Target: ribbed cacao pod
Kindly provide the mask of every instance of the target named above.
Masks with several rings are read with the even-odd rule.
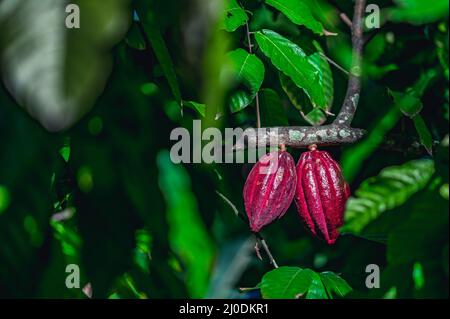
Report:
[[[332,159],[328,152],[324,151],[312,150],[302,154],[296,167],[297,177],[297,182],[295,200],[300,217],[312,234],[324,240],[329,244],[334,244],[339,235],[339,229],[343,224],[343,220],[346,202],[350,194],[350,189],[344,178],[340,167],[338,163]]]
[[[253,232],[259,232],[263,227],[280,218],[285,214],[291,203],[294,197],[296,181],[295,162],[291,155],[285,151],[276,151],[265,155],[254,165],[246,181],[243,192],[244,203],[246,212],[250,223],[250,227]]]

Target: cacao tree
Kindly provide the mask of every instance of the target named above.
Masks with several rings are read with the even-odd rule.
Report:
[[[448,45],[448,1],[394,0],[193,0],[39,0],[0,0],[0,133],[2,137],[0,156],[0,298],[281,298],[296,299],[365,298],[448,298],[448,289]],[[208,128],[254,130],[258,133],[232,139],[232,156],[243,155],[243,162],[202,162],[203,153],[219,158],[228,151],[210,146],[213,136],[205,133]],[[174,134],[188,135],[188,162],[173,161]],[[80,288],[67,288],[67,265],[78,265]],[[371,289],[366,283],[369,264],[380,268],[380,287]],[[263,156],[251,163],[252,145],[257,145]],[[66,24],[72,17],[80,23]]]

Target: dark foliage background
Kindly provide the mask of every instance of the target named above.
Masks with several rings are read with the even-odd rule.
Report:
[[[254,102],[240,112],[230,113],[229,97],[242,86],[225,84],[217,80],[227,52],[247,45],[244,25],[230,33],[216,26],[222,12],[214,2],[165,0],[161,1],[134,1],[135,18],[125,38],[112,49],[113,71],[94,107],[71,128],[59,133],[50,133],[25,113],[4,86],[0,90],[0,298],[87,298],[81,289],[66,289],[67,264],[80,264],[82,288],[90,282],[95,298],[160,298],[164,297],[249,298],[261,296],[258,290],[240,293],[238,287],[255,287],[271,268],[267,260],[259,261],[254,254],[254,240],[247,228],[215,191],[222,193],[243,212],[242,188],[252,164],[173,164],[169,157],[171,129],[181,126],[191,129],[193,119],[201,119],[203,126],[246,127],[255,126]],[[317,272],[334,271],[354,289],[345,297],[366,298],[448,298],[448,5],[436,4],[436,13],[421,1],[386,1],[376,1],[382,9],[381,29],[368,30],[364,61],[363,89],[353,126],[366,129],[369,135],[355,145],[326,148],[341,164],[355,197],[365,199],[348,208],[343,234],[334,246],[329,246],[311,237],[302,227],[293,204],[284,218],[264,229],[263,233],[279,265],[309,268]],[[294,41],[298,38],[319,41],[327,56],[346,68],[351,64],[349,28],[338,19],[339,11],[353,16],[352,1],[318,1],[320,12],[308,1],[317,20],[338,36],[315,36],[309,29],[295,24],[263,1],[249,0],[240,3],[248,12],[251,30],[271,29]],[[262,105],[262,121],[308,126],[281,87],[277,70],[256,45],[255,53],[265,64],[265,75],[261,90],[273,89],[280,98],[281,115],[274,116],[273,105]],[[330,111],[337,114],[346,89],[347,75],[331,66],[335,95]],[[365,284],[368,264],[380,265],[381,288],[369,290]],[[207,106],[205,118],[187,102],[181,114],[179,97],[185,101],[197,101]],[[397,18],[385,21],[391,8],[403,8]],[[0,28],[0,53],[9,44],[1,37],[8,29]],[[168,49],[173,64],[164,59],[164,46]],[[296,160],[302,151],[290,149]],[[162,34],[163,46],[158,42],[157,33]],[[422,121],[411,119],[419,112]],[[212,120],[217,113],[221,114],[219,121]],[[389,166],[389,174],[379,173]]]

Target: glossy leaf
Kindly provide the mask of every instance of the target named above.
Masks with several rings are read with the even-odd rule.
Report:
[[[323,34],[323,25],[314,18],[310,9],[306,3],[302,1],[298,0],[266,0],[266,3],[280,11],[285,15],[293,22],[298,25],[302,25],[310,29],[315,33],[319,34]]]
[[[354,192],[356,197],[352,197],[348,200],[345,216],[345,223],[341,232],[349,232],[357,234],[361,233],[365,226],[377,218],[385,211],[390,210],[403,204],[415,193],[425,187],[434,173],[434,163],[432,160],[424,159],[411,161],[399,166],[393,166],[383,169],[378,176],[370,178],[363,182],[359,188]]]
[[[248,21],[248,17],[245,11],[239,4],[236,0],[225,0],[226,5],[224,25],[225,30],[229,32],[233,32]]]
[[[24,0],[11,0],[0,2],[0,60],[3,78],[6,86],[18,103],[34,118],[50,131],[60,131],[70,127],[92,108],[97,98],[103,91],[112,67],[109,51],[123,38],[131,20],[130,0],[109,0],[98,2],[75,0],[71,3],[79,6],[80,13],[80,28],[68,28],[64,26],[66,18],[66,2],[49,0],[32,1]]]
[[[265,71],[264,66],[260,59],[256,56],[247,52],[241,48],[233,51],[229,52],[228,56],[232,62],[236,82],[241,82],[248,88],[249,92],[240,91],[232,96],[231,101],[231,108],[232,112],[237,112],[249,105],[256,95],[261,86],[264,79],[264,75]]]
[[[274,66],[286,75],[289,76],[298,87],[303,89],[311,100],[313,106],[320,106],[326,104],[326,98],[321,83],[320,76],[315,66],[309,61],[305,52],[297,45],[286,38],[271,30],[264,30],[256,33],[255,37],[258,44],[263,53],[270,59]]]
[[[306,272],[302,269],[297,267],[291,267],[283,266],[269,272],[264,275],[259,286],[260,287],[263,298],[270,299],[293,299],[298,298],[306,294],[310,286],[312,278],[310,273]]]

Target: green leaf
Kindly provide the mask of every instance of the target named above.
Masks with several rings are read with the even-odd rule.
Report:
[[[264,65],[258,57],[242,49],[238,49],[228,53],[228,56],[232,62],[234,70],[236,82],[241,82],[248,88],[249,92],[239,91],[231,96],[231,111],[234,112],[240,111],[250,104],[258,92],[264,79],[265,70]]]
[[[417,115],[413,118],[413,122],[420,139],[421,144],[422,144],[430,155],[432,155],[432,152],[433,142],[431,134],[423,118],[419,113],[418,115]]]
[[[417,24],[417,25],[435,22],[448,16],[449,10],[449,4],[448,0],[434,0],[431,6],[429,2],[422,0],[393,0],[397,5],[397,7],[389,9],[389,16],[391,21],[398,22],[408,22],[412,24]]]
[[[393,166],[383,169],[378,176],[370,178],[363,182],[355,192],[356,197],[351,197],[347,204],[345,215],[345,223],[341,231],[357,234],[361,233],[365,226],[377,218],[385,211],[390,210],[403,204],[414,194],[426,186],[433,174],[435,170],[433,161],[428,159],[410,161],[400,166]]]
[[[277,93],[277,92],[271,89],[262,89],[260,96],[260,104],[261,122],[262,126],[267,127],[284,126],[288,126],[289,124],[282,105],[280,98]]]
[[[326,100],[323,88],[321,85],[321,78],[314,64],[309,61],[306,54],[299,46],[275,32],[270,30],[263,30],[255,34],[255,38],[263,53],[270,59],[274,66],[286,75],[290,77],[299,88],[302,88],[311,100],[313,106],[322,106],[326,104]]]
[[[305,92],[301,89],[287,76],[280,72],[280,83],[284,91],[293,105],[299,110],[306,121],[312,125],[322,125],[326,120],[326,112],[329,112],[332,106],[334,97],[334,83],[331,69],[328,62],[324,56],[320,44],[315,41],[310,42],[302,41],[302,44],[309,47],[313,53],[307,56],[307,60],[313,65],[316,70],[319,77],[319,80],[325,99],[324,105],[313,106]]]
[[[131,21],[130,0],[114,0],[96,2],[77,0],[70,1],[80,8],[80,28],[66,28],[64,24],[67,17],[65,1],[40,0],[38,6],[35,1],[17,0],[0,2],[0,63],[2,67],[2,78],[16,101],[34,118],[50,131],[60,131],[72,126],[93,107],[97,98],[102,92],[106,84],[112,67],[111,50],[125,35]]]
[[[183,100],[183,105],[196,111],[203,117],[205,117],[206,113],[206,105],[204,104],[192,101],[189,101]]]
[[[306,293],[311,283],[311,277],[309,273],[305,273],[300,267],[291,267],[283,266],[269,272],[264,275],[260,284],[259,285],[263,298],[268,299],[293,299],[298,298]]]
[[[326,271],[328,272],[324,272],[320,273],[320,278],[321,276],[322,281],[325,286],[329,296],[332,298],[334,294],[335,295],[339,297],[343,297],[353,290],[347,282],[339,276],[332,272]]]
[[[171,247],[176,254],[181,259],[186,278],[187,287],[191,297],[198,298],[205,296],[209,285],[211,271],[215,253],[213,243],[202,220],[198,209],[196,197],[192,191],[190,177],[188,173],[182,165],[176,165],[172,162],[168,151],[163,151],[158,154],[157,160],[159,171],[159,182],[161,190],[165,198],[167,207],[166,215],[169,226],[169,238]]]
[[[226,5],[224,25],[225,30],[229,32],[233,32],[248,21],[248,17],[244,9],[240,6],[236,0],[226,0]]]
[[[161,29],[156,19],[154,9],[149,2],[138,1],[136,5],[136,10],[138,14],[146,36],[161,67],[164,75],[168,83],[174,98],[181,108],[182,106],[182,100],[181,93],[173,61],[168,48],[161,33]]]
[[[264,299],[292,299],[305,297],[308,299],[328,299],[326,291],[319,275],[310,269],[304,269],[297,267],[291,267],[283,266],[269,272],[264,275],[261,282],[258,286]]]
[[[132,25],[125,38],[126,43],[132,48],[140,51],[145,50],[147,46],[145,40],[145,39],[137,23],[135,21]]]
[[[414,118],[423,109],[423,105],[419,97],[418,97],[412,92],[406,93],[396,92],[389,89],[389,93],[393,96],[394,102],[407,117]]]
[[[313,16],[311,11],[307,4],[302,1],[296,0],[266,0],[266,3],[280,11],[285,15],[293,22],[298,25],[302,25],[310,29],[315,33],[323,35],[323,27],[321,23],[316,20]]]
[[[320,109],[318,108],[314,108],[313,110],[304,116],[304,119],[309,123],[314,126],[323,125],[321,124],[325,123],[327,118],[325,113]]]

